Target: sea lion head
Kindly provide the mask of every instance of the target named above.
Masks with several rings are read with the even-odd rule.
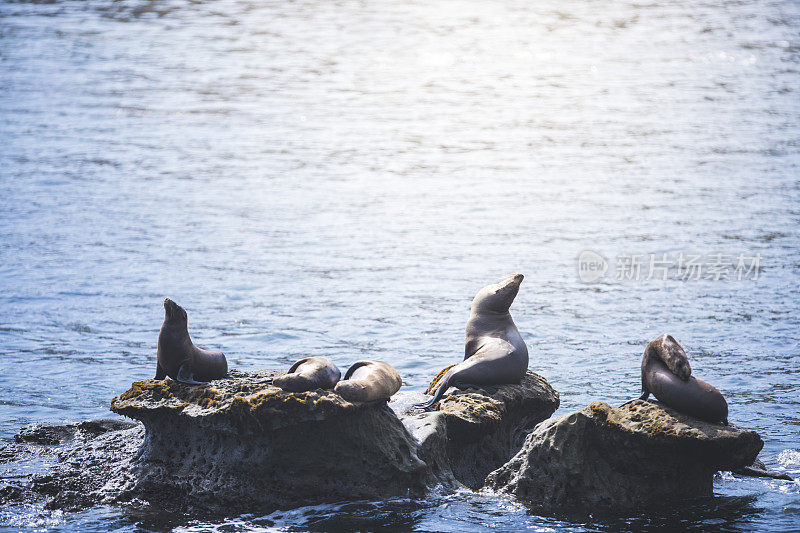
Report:
[[[660,357],[672,373],[684,381],[687,381],[691,375],[691,368],[686,353],[680,344],[670,335],[664,334],[661,338],[659,353]]]
[[[486,286],[479,291],[472,301],[471,310],[474,313],[507,313],[517,294],[524,275],[517,273],[509,277],[498,283]]]
[[[187,313],[182,307],[167,297],[164,301],[165,315],[165,321],[177,325],[187,325]]]

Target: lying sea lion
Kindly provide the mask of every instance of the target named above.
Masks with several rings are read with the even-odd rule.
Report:
[[[691,375],[691,368],[685,352],[679,343],[670,335],[663,334],[649,343],[644,351],[641,368],[642,385],[643,395],[639,398],[646,401],[651,393],[664,404],[693,417],[710,422],[720,422],[727,425],[728,405],[721,393],[713,386]]]
[[[465,356],[463,361],[450,369],[441,380],[431,401],[414,406],[429,410],[440,400],[449,387],[460,384],[491,385],[516,384],[521,381],[527,370],[529,359],[527,348],[510,314],[509,309],[517,294],[524,275],[516,274],[498,283],[483,287],[472,300],[470,317],[466,325]]]
[[[290,392],[300,392],[317,389],[332,389],[339,382],[341,375],[339,368],[333,363],[327,359],[319,357],[309,357],[297,361],[289,370],[287,374],[274,378],[272,384]]]
[[[346,373],[343,380],[337,383],[334,390],[346,400],[353,401],[366,402],[387,399],[397,392],[402,384],[402,380],[397,370],[387,363],[378,361],[358,361],[351,366]]]
[[[187,326],[187,314],[185,310],[173,301],[168,298],[164,300],[165,318],[161,328],[158,343],[156,380],[161,380],[168,376],[176,381],[189,384],[200,384],[225,377],[228,369],[226,358],[222,352],[213,352],[201,349],[195,346],[189,336]]]

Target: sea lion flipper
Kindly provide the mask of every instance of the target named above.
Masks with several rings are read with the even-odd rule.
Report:
[[[466,360],[477,352],[479,345],[479,338],[468,338],[465,342],[465,355],[464,360]]]
[[[188,362],[182,364],[178,372],[176,377],[176,381],[186,384],[195,385],[201,385],[207,383],[195,380],[193,374],[189,368]]]
[[[295,372],[299,366],[306,362],[310,360],[310,358],[303,358],[294,363],[287,372],[287,374],[291,374]]]
[[[157,370],[156,374],[154,378],[156,380],[163,380],[165,379],[167,375],[165,370],[161,367],[161,365],[157,363]]]
[[[421,409],[425,411],[431,411],[436,403],[440,401],[446,391],[450,387],[450,383],[451,376],[449,371],[442,380],[439,386],[436,390],[432,399],[428,401],[412,405],[412,408]]]
[[[650,392],[645,390],[641,396],[638,398],[641,400],[648,400],[650,393]]]
[[[355,363],[347,370],[347,371],[343,379],[344,380],[348,380],[350,377],[355,371],[357,369],[363,366],[370,364],[370,361],[359,361]]]

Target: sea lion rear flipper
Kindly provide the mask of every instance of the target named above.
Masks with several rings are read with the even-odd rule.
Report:
[[[411,407],[421,409],[425,411],[429,411],[433,410],[433,406],[441,399],[445,392],[450,386],[450,376],[448,371],[448,375],[443,378],[441,383],[434,395],[432,399],[427,402],[424,402],[412,405]]]
[[[348,380],[355,370],[370,363],[369,361],[359,361],[355,363],[347,370],[347,371],[343,379],[344,380]]]
[[[157,370],[156,374],[154,378],[156,380],[163,380],[165,379],[167,375],[166,373],[161,366],[157,362]]]
[[[208,382],[204,382],[196,381],[192,372],[188,369],[188,365],[189,364],[185,363],[181,365],[176,377],[176,381],[186,384],[195,385],[202,385]]]
[[[308,361],[311,358],[303,358],[294,363],[287,372],[287,374],[291,374],[294,373],[297,368],[302,364]]]

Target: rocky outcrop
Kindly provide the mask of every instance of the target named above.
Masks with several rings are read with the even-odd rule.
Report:
[[[416,455],[416,443],[385,402],[351,403],[332,391],[286,392],[268,383],[270,378],[283,372],[244,373],[231,371],[228,377],[201,387],[188,386],[169,380],[135,382],[130,390],[112,401],[111,411],[142,421],[146,430],[146,436],[136,459],[131,478],[119,497],[142,498],[168,509],[231,513],[282,508],[332,501],[421,495],[425,489],[426,465]]]
[[[527,438],[521,450],[507,463],[487,476],[486,487],[509,493],[536,506],[549,509],[568,509],[624,511],[687,498],[711,496],[713,475],[717,470],[736,470],[752,464],[764,443],[758,434],[738,427],[707,423],[682,414],[659,403],[636,400],[615,409],[603,402],[594,402],[582,410],[546,421],[538,426]]]
[[[407,409],[411,403],[423,399],[422,393],[398,393],[391,402],[350,403],[333,391],[287,392],[271,385],[271,378],[283,373],[266,371],[250,373],[231,371],[228,377],[202,386],[189,386],[171,380],[134,382],[129,390],[112,401],[111,410],[136,421],[102,420],[62,426],[33,425],[22,430],[0,453],[0,461],[15,469],[28,458],[39,472],[0,486],[0,503],[40,503],[50,509],[77,510],[100,504],[148,505],[170,512],[186,512],[198,515],[262,512],[332,501],[422,496],[433,485],[478,487],[485,474],[505,462],[519,448],[527,431],[551,414],[558,405],[558,395],[541,377],[529,373],[521,384],[483,389],[453,389],[440,403],[440,410],[429,414]]]
[[[549,417],[559,407],[559,395],[544,378],[528,371],[520,384],[489,387],[466,386],[462,389],[452,388],[439,403],[437,411],[420,413],[409,408],[414,403],[423,401],[426,397],[419,393],[398,393],[390,404],[420,444],[419,455],[429,466],[433,476],[443,483],[457,481],[473,489],[481,487],[487,474],[504,463],[519,450],[526,436],[536,425]],[[428,390],[432,390],[448,369],[444,369],[431,384]]]

